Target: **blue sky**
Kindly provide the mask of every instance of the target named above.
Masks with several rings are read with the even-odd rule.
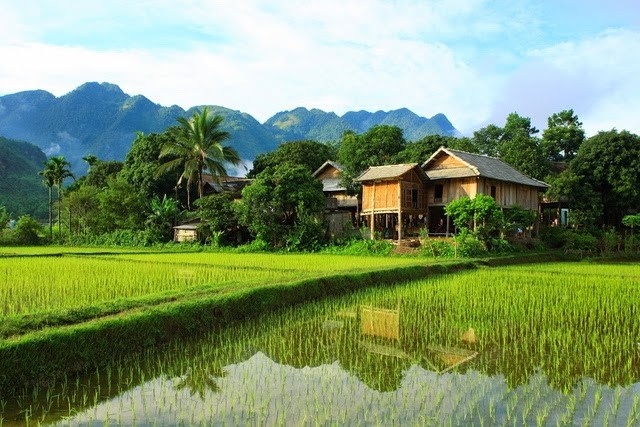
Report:
[[[490,123],[501,126],[511,111],[530,118],[541,129],[545,129],[547,116],[565,109],[574,109],[589,134],[614,128],[640,132],[640,2],[633,0],[537,0],[388,0],[261,1],[253,0],[219,1],[117,0],[40,0],[32,1],[0,0],[0,58],[0,95],[42,88],[59,97],[88,81],[117,83],[129,95],[142,94],[160,105],[192,106],[212,103],[249,113],[262,122],[277,112],[303,106],[342,114],[352,110],[384,111],[405,107],[426,118],[442,112],[466,135]]]

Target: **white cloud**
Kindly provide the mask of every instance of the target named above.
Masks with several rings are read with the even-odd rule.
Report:
[[[425,117],[444,112],[458,129],[467,134],[490,121],[500,125],[511,110],[535,117],[542,128],[548,115],[566,108],[574,108],[586,126],[610,126],[617,116],[616,128],[628,128],[639,96],[634,53],[638,51],[638,33],[628,31],[606,32],[588,39],[549,46],[541,37],[541,16],[533,3],[477,0],[434,1],[328,0],[324,2],[264,1],[152,1],[130,2],[114,0],[107,4],[74,0],[63,4],[47,0],[18,6],[13,2],[0,0],[5,10],[0,18],[0,56],[12,59],[0,72],[0,94],[42,88],[60,96],[87,81],[114,82],[130,95],[141,94],[162,105],[177,104],[185,108],[203,104],[216,104],[247,112],[261,121],[282,110],[303,106],[341,113],[351,110],[385,110],[406,107]]]

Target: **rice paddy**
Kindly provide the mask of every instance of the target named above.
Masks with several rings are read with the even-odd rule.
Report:
[[[264,284],[284,283],[305,278],[318,277],[345,272],[365,271],[402,266],[424,264],[424,260],[397,257],[390,258],[320,255],[193,253],[149,253],[81,255],[69,253],[58,256],[38,256],[33,252],[27,252],[31,256],[0,256],[0,317],[30,314],[46,311],[84,307],[118,299],[134,298],[171,292],[182,293],[188,290],[217,289],[233,289]]]
[[[59,425],[521,425],[640,425],[640,320],[637,307],[640,300],[640,264],[591,264],[582,262],[488,268],[435,277],[390,288],[374,288],[269,315],[212,333],[196,341],[175,342],[170,348],[150,350],[80,378],[67,378],[46,387],[29,388],[8,400],[0,401],[0,425],[46,424]],[[143,255],[117,256],[123,267]],[[331,268],[342,268],[340,259],[332,259]],[[278,268],[265,262],[251,267]],[[176,259],[167,257],[165,263],[172,266]],[[296,271],[295,261],[287,266]]]

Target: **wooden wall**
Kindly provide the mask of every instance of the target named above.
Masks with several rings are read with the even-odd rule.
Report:
[[[362,208],[362,212],[369,211],[373,208],[377,211],[388,211],[390,212],[398,210],[398,199],[399,181],[381,181],[377,182],[363,182]]]
[[[372,208],[376,213],[393,212],[397,212],[399,208],[398,204],[400,201],[403,212],[426,212],[428,201],[426,195],[426,187],[424,182],[413,169],[396,180],[391,180],[372,182],[364,182],[362,196],[362,213],[371,212]]]
[[[427,199],[429,206],[443,206],[451,201],[462,197],[466,195],[472,198],[479,194],[492,195],[491,186],[495,187],[495,198],[499,205],[506,208],[517,205],[529,210],[537,210],[539,201],[538,196],[539,190],[535,187],[517,184],[513,183],[482,178],[470,177],[472,178],[447,179],[430,182],[427,187]],[[436,200],[435,195],[436,185],[442,185],[442,199]]]

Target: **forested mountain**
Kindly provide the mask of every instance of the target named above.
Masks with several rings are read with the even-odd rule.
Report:
[[[387,112],[379,111],[372,113],[366,111],[348,112],[341,117],[332,112],[328,113],[317,109],[308,110],[304,108],[296,108],[296,109],[279,113],[265,122],[265,126],[276,129],[276,135],[281,140],[309,139],[322,142],[338,140],[345,130],[352,130],[358,133],[364,133],[372,127],[378,125],[388,125],[400,127],[403,131],[405,139],[409,141],[417,141],[428,135],[437,134],[445,136],[456,136],[458,132],[443,114],[439,114],[429,119],[419,116],[405,108]]]
[[[38,172],[44,168],[43,164],[46,160],[46,155],[36,146],[26,142],[7,139],[0,136],[0,206],[6,207],[8,212],[16,219],[18,215],[27,213],[31,215],[42,219],[47,217],[48,208],[47,203],[47,190]]]
[[[84,84],[60,98],[42,90],[26,91],[0,97],[0,136],[18,140],[28,141],[36,145],[48,155],[62,154],[71,162],[73,171],[77,174],[83,174],[87,169],[81,157],[92,154],[103,160],[123,160],[138,132],[150,133],[164,131],[167,127],[177,125],[176,118],[190,115],[202,106],[193,107],[186,111],[178,106],[165,107],[154,103],[142,95],[130,96],[114,84],[93,82]],[[378,124],[396,125],[403,129],[407,140],[417,140],[428,134],[451,135],[457,133],[445,116],[440,114],[430,119],[420,117],[406,109],[384,112],[369,113],[365,111],[345,113],[341,118],[334,113],[313,109],[300,108],[278,113],[262,125],[249,114],[217,106],[210,106],[212,112],[224,116],[223,129],[231,133],[229,144],[235,147],[244,160],[253,160],[258,154],[273,151],[281,142],[304,139],[320,141],[336,141],[347,128],[361,133]]]

